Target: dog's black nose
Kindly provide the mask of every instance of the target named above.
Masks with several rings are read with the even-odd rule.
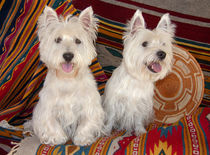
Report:
[[[160,50],[161,51],[159,51],[156,53],[159,59],[162,60],[166,57],[166,53],[165,52]]]
[[[73,59],[74,55],[74,54],[67,52],[69,53],[65,53],[64,52],[63,57],[67,63],[68,62],[69,62]]]

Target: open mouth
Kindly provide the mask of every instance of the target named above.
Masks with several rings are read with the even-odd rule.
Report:
[[[156,73],[161,72],[162,68],[160,64],[157,62],[152,62],[148,65],[147,66],[147,67],[151,72]]]
[[[74,64],[72,63],[65,62],[61,64],[62,70],[67,73],[73,72],[72,71],[74,67]]]

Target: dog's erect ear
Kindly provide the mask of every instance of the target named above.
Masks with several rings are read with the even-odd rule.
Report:
[[[40,16],[38,20],[38,32],[39,40],[41,41],[44,37],[48,35],[47,33],[51,33],[53,29],[51,27],[49,30],[48,27],[48,26],[57,22],[59,22],[59,20],[56,12],[51,8],[47,6],[46,6],[43,12]],[[47,28],[48,30],[47,32]]]
[[[160,20],[156,28],[156,29],[160,29],[171,34],[173,36],[174,36],[175,30],[175,25],[171,23],[171,21],[169,17],[169,14],[167,13],[163,15]]]
[[[47,22],[49,22],[58,21],[58,17],[56,11],[55,11],[50,7],[46,6],[44,10],[44,14],[47,16],[45,17]]]
[[[87,30],[91,28],[94,28],[95,27],[97,23],[96,22],[98,21],[94,18],[93,11],[93,10],[91,6],[88,7],[80,13],[79,18],[80,22],[82,23],[85,30]]]
[[[50,7],[46,6],[43,12],[43,13],[39,18],[39,19],[38,23],[39,27],[45,26],[46,27],[50,25],[52,23],[57,22],[59,21],[56,11],[55,11]]]
[[[130,33],[133,34],[139,29],[141,28],[145,28],[145,23],[144,19],[142,15],[142,12],[139,10],[137,10],[131,20],[129,26]]]
[[[93,16],[93,11],[91,6],[87,8],[80,13],[79,18],[79,19],[83,25],[85,29],[88,29],[91,25],[91,20],[93,19],[91,19]]]
[[[83,28],[87,31],[91,33],[91,37],[92,35],[95,39],[96,38],[95,34],[97,29],[97,23],[98,19],[94,17],[93,10],[91,6],[88,7],[80,13],[79,18],[79,20],[83,26]]]

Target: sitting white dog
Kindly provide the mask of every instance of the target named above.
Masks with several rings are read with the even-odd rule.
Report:
[[[91,7],[86,8],[78,17],[74,16],[68,16],[65,20],[61,17],[59,18],[54,10],[50,7],[46,7],[43,13],[39,18],[38,23],[38,35],[40,42],[40,58],[47,66],[48,70],[44,86],[39,94],[40,98],[33,112],[32,123],[34,131],[42,143],[49,144],[64,144],[70,137],[76,145],[88,145],[94,142],[98,136],[100,136],[104,118],[104,112],[101,103],[101,98],[97,88],[97,86],[93,76],[88,66],[90,65],[92,61],[97,55],[93,44],[96,38],[97,20],[93,15],[93,11]]]
[[[103,104],[105,111],[105,132],[109,135],[113,127],[120,130],[125,129],[130,132],[135,131],[136,136],[146,132],[145,127],[149,123],[153,120],[153,102],[154,86],[154,82],[160,79],[164,78],[171,68],[173,54],[172,51],[172,44],[175,28],[175,27],[171,22],[168,14],[163,15],[157,26],[154,30],[150,30],[145,28],[145,22],[141,12],[138,9],[128,24],[126,32],[124,36],[124,44],[123,59],[121,64],[113,73],[106,85]]]

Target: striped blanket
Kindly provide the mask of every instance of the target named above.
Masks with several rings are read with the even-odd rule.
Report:
[[[0,2],[0,42],[1,46],[0,53],[0,120],[6,120],[9,124],[16,125],[20,125],[27,119],[31,118],[32,111],[38,100],[38,93],[42,87],[47,70],[45,66],[39,59],[39,44],[36,32],[37,26],[37,20],[46,4],[56,9],[57,13],[65,16],[69,14],[77,15],[79,12],[73,7],[76,6],[80,11],[91,4],[99,20],[99,33],[96,46],[99,57],[94,60],[90,67],[98,84],[98,90],[102,95],[108,77],[119,64],[122,57],[122,35],[126,22],[133,14],[136,8],[141,8],[149,27],[153,28],[159,19],[159,16],[168,11],[173,16],[172,20],[177,24],[176,42],[190,51],[200,64],[202,68],[205,78],[205,94],[202,103],[203,106],[209,106],[210,87],[209,78],[209,66],[208,62],[210,46],[210,29],[209,27],[210,19],[197,17],[176,12],[128,0],[107,1],[103,0],[79,1],[81,0],[48,0],[44,1],[32,0],[23,1],[9,0],[4,0]],[[85,147],[79,147],[75,146],[70,142],[66,145],[52,147],[45,145],[39,145],[35,153],[42,154],[58,153],[62,154],[73,152],[76,154],[105,154],[110,152],[117,154],[130,154],[134,153],[145,154],[168,154],[192,154],[193,152],[203,154],[209,154],[209,149],[210,137],[208,129],[209,117],[209,108],[201,108],[191,117],[186,117],[182,120],[174,124],[168,125],[163,125],[152,124],[148,129],[148,133],[140,137],[136,137],[132,135],[128,135],[125,131],[113,133],[112,137],[103,137],[91,146]],[[20,131],[0,127],[0,154],[4,154],[8,152],[12,146],[10,142],[13,141],[18,142],[23,138],[27,136]],[[197,25],[189,23],[192,19]],[[105,69],[106,75],[104,74]]]

